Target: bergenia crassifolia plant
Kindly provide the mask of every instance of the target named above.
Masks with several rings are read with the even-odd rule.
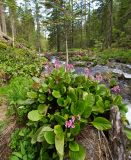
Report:
[[[122,106],[123,106],[122,99],[118,96],[112,95],[109,88],[107,88],[104,84],[100,84],[99,81],[102,80],[101,76],[96,77],[98,81],[89,79],[90,73],[87,69],[86,71],[86,75],[78,75],[71,73],[74,68],[72,65],[64,66],[57,62],[56,62],[53,67],[51,72],[49,69],[49,73],[45,75],[44,80],[40,81],[38,87],[31,90],[27,93],[28,99],[26,100],[28,111],[25,115],[28,114],[27,127],[25,128],[30,128],[30,140],[33,146],[39,146],[39,148],[36,152],[38,159],[47,157],[48,160],[63,160],[66,158],[72,160],[74,160],[74,157],[78,157],[80,160],[84,160],[86,153],[84,147],[75,140],[76,136],[80,134],[81,130],[88,124],[93,126],[99,130],[107,130],[111,128],[111,123],[107,118],[109,113],[110,107],[114,104],[118,105],[123,114],[125,111]]]

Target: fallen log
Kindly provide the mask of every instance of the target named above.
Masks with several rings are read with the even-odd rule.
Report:
[[[13,39],[4,33],[5,32],[0,31],[0,38],[2,38],[7,41],[10,41],[12,44],[13,40]]]

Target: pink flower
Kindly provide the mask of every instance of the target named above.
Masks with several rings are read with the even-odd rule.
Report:
[[[91,76],[91,73],[89,69],[87,68],[85,68],[84,73],[87,77]]]
[[[71,64],[67,64],[69,65],[66,65],[66,70],[68,71],[72,71],[74,68],[75,67]]]
[[[116,93],[120,93],[121,90],[119,85],[115,86],[110,90]]]
[[[103,78],[101,74],[97,74],[95,78],[96,81],[100,82],[104,79]]]
[[[47,73],[51,73],[52,69],[52,68],[51,64],[47,62],[45,65],[45,70]]]
[[[57,59],[54,64],[54,66],[57,70],[58,69],[62,66],[61,65]]]
[[[75,116],[72,116],[72,120],[74,123],[75,119]]]
[[[65,127],[68,128],[75,128],[74,122],[71,120],[65,122]]]

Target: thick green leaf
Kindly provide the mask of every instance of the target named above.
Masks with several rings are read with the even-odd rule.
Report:
[[[75,124],[75,128],[70,128],[70,130],[71,134],[76,135],[78,135],[80,132],[80,125],[79,124]]]
[[[10,160],[21,160],[19,158],[15,156],[11,156]]]
[[[122,102],[122,98],[119,94],[118,96],[116,96],[113,103],[114,103],[114,104],[119,106]]]
[[[60,106],[64,106],[64,98],[58,98],[57,101],[58,105]]]
[[[74,115],[79,115],[77,114],[81,115],[82,115],[82,114],[84,111],[86,105],[85,101],[81,100],[76,101],[78,102],[72,102],[71,107],[71,113]]]
[[[28,115],[28,119],[32,121],[40,121],[38,120],[42,119],[42,115],[40,114],[38,110],[33,110],[29,112]]]
[[[21,140],[20,143],[21,154],[24,155],[26,154],[25,146],[24,145]]]
[[[38,99],[39,103],[45,103],[46,99],[46,95],[44,94],[39,94],[39,95]]]
[[[55,144],[55,136],[54,132],[45,132],[44,135],[44,137],[48,144]]]
[[[44,138],[44,132],[51,132],[54,130],[48,126],[43,126],[39,128],[33,136],[31,142],[33,144],[37,142],[43,142]]]
[[[101,117],[96,117],[98,118],[95,118],[93,122],[92,121],[93,126],[99,130],[106,130],[111,128],[111,122],[109,121],[105,118]]]
[[[49,91],[48,90],[48,85],[45,83],[43,83],[42,86],[42,90],[45,92]]]
[[[84,97],[85,101],[85,109],[83,115],[86,119],[87,118],[91,115],[92,109],[93,106],[95,102],[95,98],[93,94],[89,94]]]
[[[69,93],[68,94],[72,101],[75,102],[77,101],[77,97],[75,93],[75,89],[71,87],[68,88]]]
[[[72,142],[70,142],[69,145],[69,149],[72,151],[79,151],[79,145],[74,141]]]
[[[29,92],[27,94],[28,97],[33,99],[37,98],[37,93],[33,91]]]
[[[39,114],[40,113],[46,115],[48,108],[48,106],[44,104],[40,104],[38,107]]]
[[[104,104],[105,108],[106,109],[110,109],[110,105],[111,107],[110,102],[109,100],[105,100]]]
[[[55,127],[54,125],[54,133],[58,136],[59,136],[63,135],[63,130],[61,126],[60,125],[56,125]]]
[[[54,133],[56,134],[55,137],[55,146],[60,159],[61,160],[63,160],[64,152],[64,135],[62,127],[60,125],[56,125],[54,128]]]
[[[64,125],[65,121],[65,118],[59,115],[55,114],[54,117],[57,122],[61,125]]]
[[[107,95],[108,91],[107,87],[103,84],[99,84],[96,89],[96,94],[102,96],[103,95]]]
[[[79,151],[69,151],[70,160],[85,160],[86,154],[86,152],[83,146],[79,145]]]
[[[98,97],[98,101],[97,99],[96,105],[93,106],[92,111],[102,113],[104,113],[104,104],[102,99],[99,95]]]
[[[131,130],[129,129],[125,129],[124,132],[129,140],[131,140]]]
[[[128,107],[127,104],[121,104],[120,106],[119,104],[119,108],[120,112],[125,113],[129,112],[128,111]]]
[[[61,95],[59,91],[53,90],[52,95],[56,98],[60,98],[61,96]]]
[[[22,159],[22,154],[19,152],[13,152],[12,155],[13,155],[21,159]]]
[[[64,154],[64,134],[61,134],[61,136],[57,135],[55,137],[55,146],[58,154],[61,160],[63,160]]]

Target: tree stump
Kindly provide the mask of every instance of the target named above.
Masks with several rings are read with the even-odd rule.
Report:
[[[126,158],[126,146],[125,139],[126,139],[124,134],[123,131],[123,126],[120,113],[119,108],[117,106],[113,106],[110,111],[110,119],[112,124],[112,128],[109,132],[109,138],[111,149],[112,154],[113,158],[113,160],[125,160]]]
[[[99,131],[93,127],[91,126],[86,126],[84,129],[77,138],[78,143],[82,144],[85,147],[86,151],[86,156],[85,160],[112,160],[110,151],[108,141],[106,137],[103,132]]]
[[[78,143],[82,144],[85,147],[86,151],[86,159],[84,160],[125,160],[126,158],[126,140],[125,136],[123,132],[123,126],[119,109],[117,106],[113,106],[110,111],[110,120],[112,124],[112,128],[107,134],[106,132],[106,137],[103,131],[98,131],[98,130],[91,126],[87,126],[82,130],[80,134],[77,138]]]

